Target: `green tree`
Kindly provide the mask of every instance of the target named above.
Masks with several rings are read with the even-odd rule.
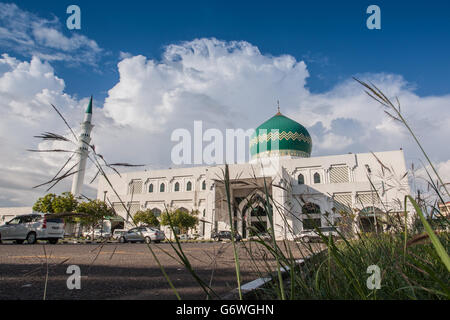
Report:
[[[155,227],[159,227],[160,224],[157,218],[153,212],[149,209],[148,209],[144,211],[140,211],[136,212],[133,218],[136,224],[140,224],[147,225]]]
[[[87,214],[80,218],[80,224],[87,225],[91,226],[93,232],[96,225],[106,217],[109,216],[113,216],[114,214],[113,210],[104,202],[99,200],[92,200],[87,202],[83,202],[79,204],[76,210],[78,213],[82,213]]]
[[[165,212],[161,216],[161,225],[169,226],[171,221],[173,227],[179,229],[181,233],[186,233],[190,229],[195,227],[198,223],[198,219],[197,217],[198,211],[196,210],[191,211],[191,213],[178,209],[173,211]],[[170,217],[170,222],[169,220]]]
[[[52,193],[50,193],[46,195],[45,196],[38,199],[33,206],[33,210],[38,212],[45,213],[54,213],[53,202],[55,201],[56,195]]]
[[[65,192],[60,195],[56,195],[52,193],[50,193],[38,199],[33,206],[33,210],[38,212],[45,213],[71,213],[75,212],[78,206],[78,202],[71,192]],[[71,222],[74,220],[68,216],[63,219],[67,222]]]

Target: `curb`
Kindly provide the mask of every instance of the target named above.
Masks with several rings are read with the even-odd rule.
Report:
[[[241,291],[243,296],[249,293],[262,287],[269,282],[273,281],[276,277],[268,275],[267,277],[258,278],[245,284],[241,285]],[[239,293],[239,289],[235,288],[221,297],[221,300],[240,300]],[[325,249],[303,259],[299,259],[295,260],[296,266],[302,266],[306,261],[310,259],[316,255],[320,254],[326,250]],[[284,278],[287,272],[291,270],[289,266],[282,266],[281,269],[282,277]]]
[[[105,241],[107,242],[100,241],[82,240],[61,240],[60,243],[63,244],[94,244],[111,243],[117,243],[113,241]]]

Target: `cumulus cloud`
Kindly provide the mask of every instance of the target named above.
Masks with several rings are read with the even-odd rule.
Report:
[[[256,46],[244,41],[222,41],[215,39],[196,39],[167,46],[161,58],[157,60],[138,55],[122,54],[118,64],[119,80],[109,91],[103,105],[96,100],[94,114],[93,140],[97,151],[113,162],[127,162],[147,164],[152,168],[174,167],[169,156],[175,143],[170,141],[171,132],[177,128],[185,128],[192,132],[195,120],[203,120],[203,129],[254,128],[276,113],[276,100],[280,99],[282,112],[307,127],[313,138],[313,156],[345,153],[394,150],[403,147],[408,162],[416,161],[421,155],[411,138],[402,126],[385,115],[382,108],[365,94],[361,86],[351,79],[342,82],[331,90],[319,94],[311,93],[306,86],[309,73],[306,64],[289,55],[273,56],[261,53]],[[68,132],[48,105],[52,103],[59,106],[76,130],[88,98],[78,100],[64,93],[64,80],[58,78],[50,64],[36,57],[28,61],[20,61],[4,54],[0,61],[0,109],[4,116],[0,120],[0,148],[7,151],[0,156],[3,166],[0,170],[1,204],[30,204],[36,194],[26,188],[48,179],[65,159],[63,155],[32,154],[25,152],[26,148],[37,147],[31,137],[44,131]],[[362,74],[359,78],[372,81],[391,97],[398,96],[402,104],[402,111],[429,153],[447,177],[450,170],[448,163],[450,152],[445,146],[450,133],[448,108],[450,104],[450,95],[422,97],[415,94],[414,89],[401,75],[383,74]],[[96,173],[91,170],[90,177]]]
[[[15,4],[10,4],[0,3],[0,45],[14,52],[27,56],[35,56],[50,61],[63,61],[78,64],[84,63],[94,66],[98,63],[102,50],[95,41],[73,31],[71,36],[64,35],[63,30],[63,26],[59,20],[55,17],[51,20],[42,18],[32,13],[22,10]]]
[[[0,119],[0,147],[2,151],[0,155],[0,204],[5,205],[30,205],[36,197],[42,195],[43,191],[32,189],[32,187],[50,179],[50,175],[56,173],[58,165],[62,164],[64,160],[63,155],[49,154],[44,155],[25,151],[29,149],[45,148],[45,144],[40,146],[32,137],[45,131],[60,132],[65,133],[64,124],[51,109],[50,103],[60,106],[73,124],[75,119],[80,119],[80,101],[75,100],[64,92],[64,81],[56,76],[51,65],[35,57],[28,61],[20,61],[3,53],[0,59],[0,111],[2,115]],[[68,190],[69,185],[67,181],[55,190],[60,192]]]

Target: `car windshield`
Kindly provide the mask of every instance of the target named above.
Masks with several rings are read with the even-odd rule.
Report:
[[[13,219],[8,222],[8,224],[18,224],[20,223],[20,219],[22,218],[19,217],[17,217]]]
[[[49,223],[64,223],[64,220],[61,218],[48,218],[48,215],[46,215],[46,221]]]

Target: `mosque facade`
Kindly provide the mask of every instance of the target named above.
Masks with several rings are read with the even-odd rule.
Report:
[[[387,214],[404,214],[403,200],[409,189],[404,153],[400,150],[370,153],[347,154],[311,157],[313,143],[310,135],[304,126],[278,112],[256,129],[249,143],[251,159],[247,164],[229,164],[229,194],[233,227],[244,239],[273,227],[277,239],[289,239],[301,232],[319,227],[334,226],[352,232],[363,231],[372,232],[387,227],[377,223],[378,219]],[[97,197],[101,200],[107,198],[118,215],[125,219],[126,228],[131,226],[131,218],[126,211],[132,215],[141,210],[152,210],[158,217],[166,210],[178,209],[195,213],[199,219],[199,223],[193,232],[208,240],[214,231],[231,230],[230,215],[224,178],[225,165],[131,172],[108,176],[119,196],[115,194],[102,176],[99,181]],[[169,229],[165,228],[166,234],[171,234]]]

